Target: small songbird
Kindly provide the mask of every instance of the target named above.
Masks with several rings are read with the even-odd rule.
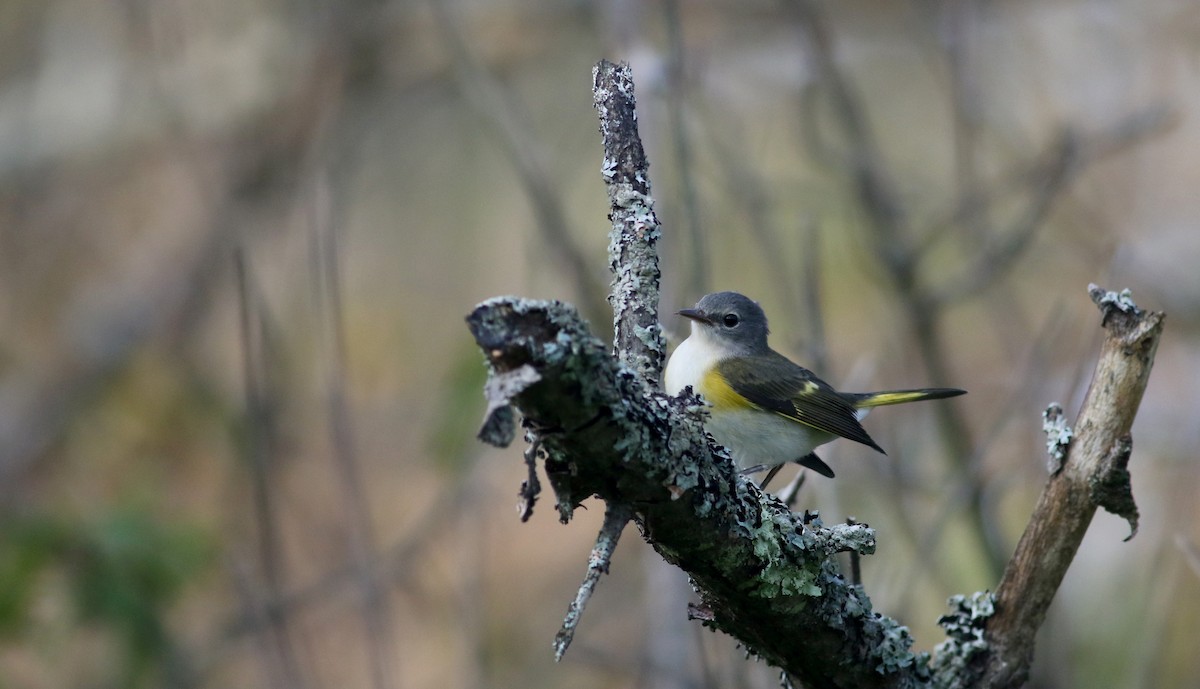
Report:
[[[832,479],[835,472],[812,451],[817,447],[840,437],[856,441],[884,453],[859,423],[872,407],[962,395],[966,391],[949,387],[860,393],[837,392],[833,387],[769,347],[767,318],[757,303],[736,292],[720,292],[704,296],[693,309],[683,309],[677,313],[691,320],[691,335],[676,348],[667,365],[664,382],[666,391],[674,396],[690,385],[711,407],[706,428],[715,439],[730,450],[735,461],[746,473],[771,468],[763,486],[788,462],[795,462]]]

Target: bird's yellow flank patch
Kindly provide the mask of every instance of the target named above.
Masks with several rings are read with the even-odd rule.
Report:
[[[716,410],[730,410],[740,408],[752,409],[758,407],[752,402],[736,392],[718,372],[718,367],[714,366],[704,374],[698,391]]]

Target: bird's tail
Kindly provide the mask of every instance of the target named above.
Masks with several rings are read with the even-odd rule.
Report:
[[[899,390],[866,393],[850,393],[845,396],[857,409],[867,409],[875,407],[925,400],[947,398],[965,394],[965,390],[950,388],[929,388],[925,389]]]

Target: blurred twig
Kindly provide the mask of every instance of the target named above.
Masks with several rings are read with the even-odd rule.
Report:
[[[61,310],[68,316],[60,323],[66,351],[46,370],[22,370],[11,373],[0,384],[0,497],[7,499],[22,486],[21,477],[60,435],[77,413],[87,408],[140,347],[172,326],[193,306],[192,296],[222,274],[218,269],[232,244],[235,228],[221,224],[180,252],[173,249],[152,259],[143,258],[141,262],[161,262],[162,268],[137,276],[137,289],[123,290],[125,298],[118,303],[97,305],[96,294],[105,291],[92,284],[80,284],[69,305]]]
[[[821,230],[816,222],[808,220],[803,229],[805,236],[800,263],[802,267],[800,291],[803,296],[804,311],[801,315],[805,340],[804,344],[814,371],[829,371],[828,345],[826,338],[824,312],[821,297],[821,287],[823,282]]]
[[[1200,579],[1200,550],[1194,543],[1181,533],[1177,533],[1174,538],[1174,542],[1176,547],[1184,557],[1185,561],[1197,579]]]
[[[277,396],[273,394],[269,375],[270,367],[265,359],[269,350],[264,344],[263,312],[257,291],[253,288],[243,252],[239,249],[235,254],[235,273],[237,280],[246,407],[246,435],[245,451],[252,485],[252,505],[257,533],[257,556],[268,598],[277,597],[284,587],[280,535],[272,486],[275,480],[274,463],[277,453],[277,436],[274,412]],[[235,561],[232,575],[246,603],[246,609],[260,620],[269,652],[264,654],[263,659],[269,675],[279,687],[306,687],[287,621],[268,606],[263,605],[250,582],[250,576]]]
[[[342,490],[343,510],[346,515],[350,550],[363,598],[362,607],[373,686],[377,689],[386,689],[395,685],[391,667],[396,642],[387,594],[372,570],[375,538],[369,506],[369,499],[364,487],[345,389],[347,349],[339,264],[340,258],[337,228],[331,217],[328,180],[320,175],[311,190],[311,253],[316,309],[326,343],[329,368],[326,382],[328,409],[334,465]]]
[[[667,105],[669,125],[681,195],[682,214],[687,235],[691,242],[691,261],[687,297],[695,299],[712,290],[710,275],[710,263],[707,238],[701,218],[700,202],[696,188],[696,174],[686,109],[686,84],[684,34],[678,0],[666,0],[663,5],[669,50],[667,68]]]
[[[960,197],[979,187],[978,150],[980,142],[981,120],[978,105],[981,101],[976,73],[972,63],[972,33],[979,14],[976,0],[945,4],[946,25],[940,33],[949,69],[949,92],[953,110],[954,142],[954,176],[957,193]],[[966,224],[969,232],[977,237],[988,234],[988,215],[974,213]]]
[[[1024,208],[1010,226],[991,234],[981,248],[960,271],[929,290],[928,298],[934,306],[957,303],[995,284],[1003,278],[1024,253],[1035,234],[1042,225],[1054,202],[1083,170],[1106,157],[1165,131],[1175,121],[1169,109],[1153,107],[1122,118],[1099,133],[1083,135],[1066,128],[1027,173],[1017,176],[1015,186],[1028,197]],[[953,216],[959,223],[986,214],[992,195],[969,192],[961,197]]]
[[[429,4],[444,43],[448,47],[463,98],[481,120],[489,127],[509,158],[532,204],[541,238],[558,260],[552,262],[573,282],[584,312],[594,322],[603,323],[609,308],[605,301],[606,291],[585,251],[574,237],[561,194],[545,161],[546,156],[541,141],[529,131],[530,116],[519,104],[510,89],[504,87],[473,54],[452,11],[450,0],[431,0]]]
[[[399,586],[406,582],[423,560],[422,552],[443,537],[443,528],[453,523],[451,517],[458,512],[471,487],[469,479],[459,482],[420,516],[407,531],[408,535],[377,555],[370,563],[371,577],[377,581]],[[344,565],[328,571],[316,581],[290,592],[283,592],[264,601],[262,608],[282,618],[292,618],[315,606],[326,604],[339,595],[352,592],[362,575],[358,565]],[[224,624],[220,635],[222,639],[236,639],[261,632],[265,620],[262,615],[243,610],[238,612]]]
[[[935,553],[947,528],[954,524],[953,515],[959,512],[969,497],[961,485],[950,490],[937,490],[942,499],[933,517],[927,521],[928,527],[922,534],[906,524],[899,532],[909,537],[916,556],[911,573],[897,577],[901,590],[911,591],[917,577],[935,577],[941,590],[950,590],[952,587],[943,570],[933,565]],[[1025,364],[1015,367],[1013,379],[1021,381],[1042,380],[1049,374],[1049,355],[1063,331],[1062,308],[1057,304],[1049,313],[1024,357]],[[995,405],[997,411],[990,422],[982,426],[985,430],[973,449],[972,464],[980,463],[1003,437],[1003,433],[1013,419],[1028,410],[1029,397],[1028,390],[1013,388],[1006,399]],[[920,489],[918,479],[901,475],[896,479],[899,486]],[[887,500],[897,501],[905,490],[886,492]],[[908,468],[902,463],[888,463],[897,473]],[[903,510],[897,505],[897,514],[902,516]],[[898,518],[901,523],[908,521]]]
[[[829,364],[820,294],[822,285],[820,226],[813,218],[801,217],[797,221],[802,238],[797,269],[788,265],[788,251],[781,240],[781,231],[773,221],[771,212],[774,204],[765,176],[758,167],[746,164],[744,153],[747,147],[744,141],[728,146],[725,142],[742,134],[735,123],[722,123],[719,134],[702,131],[706,146],[712,148],[721,163],[718,167],[723,176],[722,187],[741,206],[747,220],[746,228],[760,249],[765,273],[775,278],[770,282],[778,288],[777,296],[786,309],[802,325],[803,340],[798,343],[806,353],[805,365],[815,371],[829,371]]]

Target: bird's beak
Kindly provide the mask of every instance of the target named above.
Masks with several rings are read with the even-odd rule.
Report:
[[[713,323],[712,319],[703,312],[696,309],[683,309],[677,312],[677,314],[684,317],[706,325],[712,325]]]

